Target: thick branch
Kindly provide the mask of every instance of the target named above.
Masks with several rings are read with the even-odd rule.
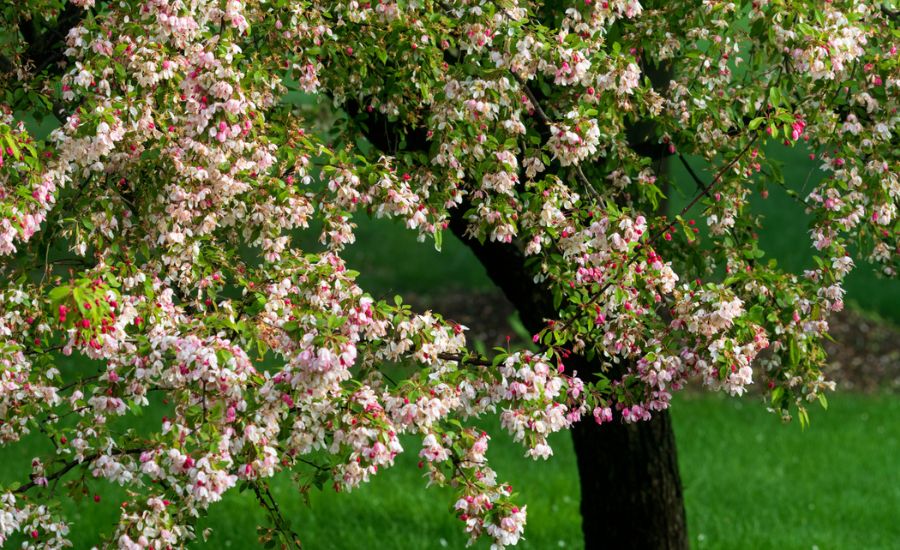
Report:
[[[492,281],[501,289],[508,300],[516,307],[526,328],[534,334],[543,328],[545,319],[555,315],[549,290],[534,282],[525,265],[526,258],[523,252],[513,244],[487,241],[481,242],[467,234],[468,223],[465,217],[466,204],[452,210],[449,228],[457,238],[467,245],[484,267]]]

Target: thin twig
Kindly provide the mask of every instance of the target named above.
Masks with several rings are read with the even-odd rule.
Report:
[[[535,113],[538,119],[546,128],[549,133],[552,126],[551,120],[541,106],[538,100],[528,85],[519,75],[512,73],[534,108]],[[600,198],[599,194],[584,174],[580,166],[576,164],[574,167],[574,171],[576,178],[586,190],[596,198]]]
[[[473,356],[464,354],[441,353],[437,355],[439,359],[447,361],[453,361],[472,365],[483,366],[492,366],[493,364],[491,360],[487,358],[479,356]]]
[[[56,481],[74,468],[82,464],[89,464],[105,454],[100,452],[89,455],[80,460],[73,460],[67,463],[60,469],[46,477],[47,482]],[[21,494],[39,485],[34,478],[27,483],[20,486],[11,492]],[[127,449],[112,453],[112,455],[122,455],[139,454],[147,450],[147,448],[137,448],[133,449]]]
[[[77,385],[96,380],[99,378],[99,375],[90,375],[77,380],[63,386],[57,389],[57,393],[63,392]]]
[[[707,187],[705,185],[696,173],[692,167],[687,161],[685,157],[680,153],[678,153],[678,157],[681,162],[689,174],[695,182],[699,189],[704,189]],[[707,191],[707,197],[712,198]]]
[[[267,512],[284,544],[283,548],[290,548],[298,550],[302,548],[298,535],[290,528],[270,490],[268,484],[259,481],[252,484],[255,496],[260,504]]]

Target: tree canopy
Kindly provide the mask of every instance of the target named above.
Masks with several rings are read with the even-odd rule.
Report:
[[[861,258],[894,277],[898,261],[898,14],[887,4],[854,0],[655,1],[317,0],[24,0],[0,9],[0,440],[5,447],[39,432],[53,441],[54,452],[35,458],[19,484],[0,488],[0,543],[18,531],[29,547],[65,547],[69,525],[53,504],[82,493],[100,477],[132,490],[110,543],[126,548],[166,548],[190,541],[196,516],[230,490],[252,490],[272,516],[264,538],[298,546],[265,481],[280,470],[296,471],[298,486],[351,490],[394,462],[404,432],[421,435],[420,456],[429,484],[450,485],[459,495],[452,508],[471,538],[488,537],[498,548],[518,542],[526,523],[526,507],[484,460],[490,436],[475,426],[477,417],[494,413],[530,457],[548,458],[547,436],[591,415],[598,422],[647,420],[690,381],[735,396],[758,384],[775,412],[807,422],[806,407],[834,386],[822,374],[829,313],[843,308],[842,280]],[[523,277],[541,284],[556,313],[534,337],[532,350],[498,349],[487,357],[466,348],[465,327],[394,300],[375,299],[358,285],[341,252],[355,240],[355,215],[393,218],[438,248],[452,223],[479,241],[503,243],[527,259]],[[782,185],[811,219],[810,242],[795,247],[814,262],[804,273],[790,273],[764,257],[757,235],[763,223],[749,197]],[[772,154],[779,147],[802,147],[827,176],[815,188],[784,179]],[[582,378],[566,364],[571,353],[603,363],[601,374]],[[688,167],[690,186],[672,180],[663,167],[674,159]],[[134,419],[151,406],[167,412],[150,430]],[[690,198],[677,206],[667,199],[677,184]],[[317,246],[300,246],[309,232],[319,235]]]

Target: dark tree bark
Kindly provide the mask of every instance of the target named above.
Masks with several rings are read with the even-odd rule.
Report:
[[[575,425],[572,431],[580,477],[582,526],[586,549],[683,549],[688,547],[683,495],[678,467],[674,435],[668,410],[654,414],[653,420],[631,424],[622,423],[618,418],[601,426],[588,417]]]
[[[598,426],[591,416],[576,424],[572,431],[580,478],[582,526],[586,549],[683,549],[688,547],[682,488],[678,467],[674,435],[669,415],[665,412],[656,413],[651,421],[625,425],[618,416],[610,423]],[[489,242],[481,243],[465,236],[466,223],[461,214],[466,208],[458,208],[451,219],[450,230],[470,248],[485,268],[489,276],[518,310],[524,325],[534,334],[542,329],[546,320],[557,317],[548,292],[533,281],[525,267],[523,253],[513,245]],[[574,370],[586,378],[599,367],[581,356],[572,356],[567,361],[567,370]]]

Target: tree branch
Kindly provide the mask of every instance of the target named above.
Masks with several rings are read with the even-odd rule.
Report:
[[[549,136],[551,129],[551,121],[541,106],[537,98],[526,82],[513,72],[513,75],[528,98],[534,108],[536,116],[543,127],[542,132]],[[574,164],[574,171],[576,178],[585,190],[595,198],[599,199],[600,195],[583,173],[579,164]]]
[[[87,456],[81,460],[73,460],[67,463],[60,469],[46,477],[47,482],[55,481],[59,479],[76,467],[83,464],[88,465],[106,453],[99,453],[99,452]],[[139,454],[150,449],[147,448],[137,448],[121,450],[110,454],[113,456]],[[31,481],[11,491],[19,495],[39,485],[33,478]]]
[[[743,149],[723,167],[718,171],[715,177],[709,185],[704,185],[700,181],[701,190],[679,213],[673,220],[677,220],[692,208],[700,199],[703,195],[709,195],[710,191],[721,179],[728,170],[738,162],[756,141],[758,134],[754,134]],[[648,239],[644,246],[650,246],[657,241],[663,234],[667,232],[675,226],[676,221],[672,221],[663,227]],[[593,294],[589,300],[583,303],[581,307],[585,308],[596,303],[596,302],[613,283],[614,281],[610,280],[597,292]],[[638,256],[633,255],[627,262],[623,264],[623,268],[630,266],[635,262]],[[576,317],[562,324],[558,330],[563,330],[569,327]]]
[[[271,492],[267,483],[260,481],[256,481],[252,483],[255,496],[260,504],[266,511],[273,523],[274,527],[283,543],[282,548],[289,548],[299,550],[302,548],[300,540],[297,534],[291,529]]]
[[[705,195],[711,199],[713,198],[709,193],[706,186],[693,169],[691,165],[687,161],[685,157],[680,153],[678,153],[678,157],[681,162],[698,187]]]

